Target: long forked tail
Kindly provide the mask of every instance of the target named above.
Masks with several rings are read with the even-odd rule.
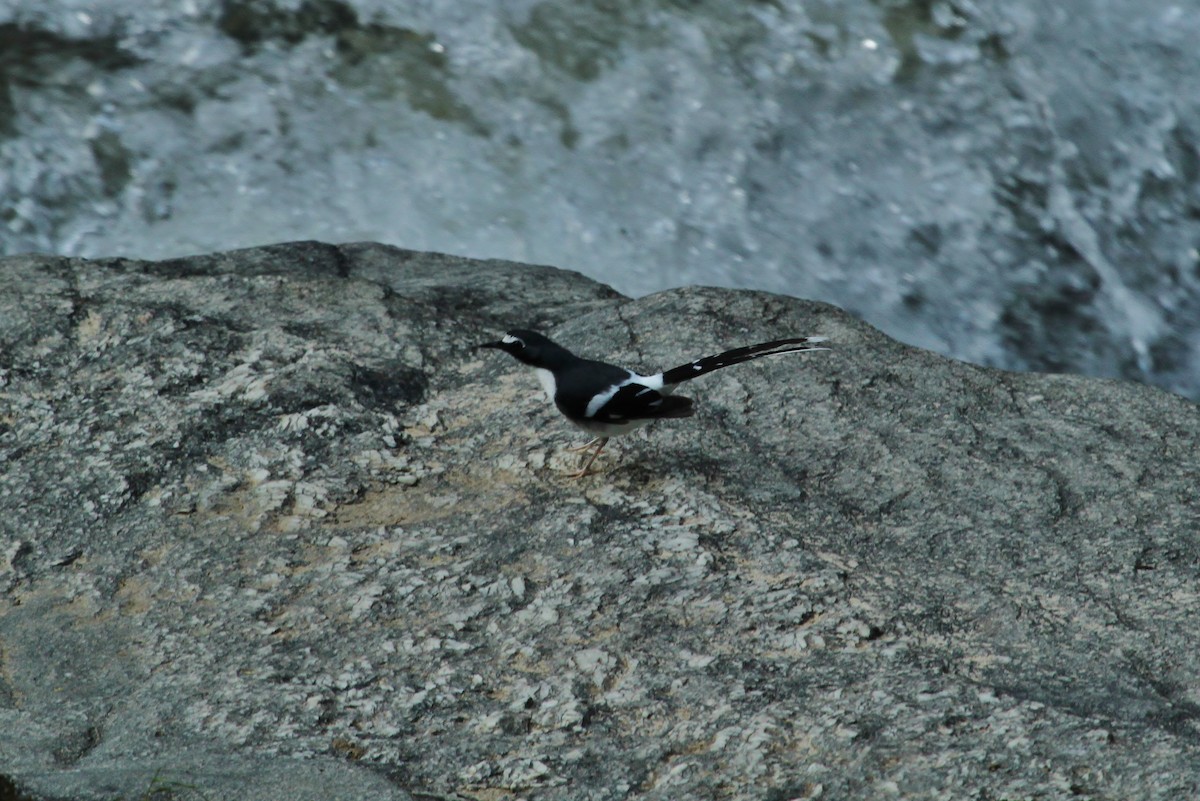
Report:
[[[823,337],[812,336],[777,340],[734,349],[715,355],[706,357],[668,370],[663,373],[663,385],[671,385],[680,383],[719,369],[763,357],[797,352],[830,350],[818,344],[827,340]]]

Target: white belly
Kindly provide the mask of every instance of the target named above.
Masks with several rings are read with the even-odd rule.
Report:
[[[540,383],[544,390],[548,400],[553,404],[556,392],[556,381],[553,373],[549,370],[542,368],[534,368]]]

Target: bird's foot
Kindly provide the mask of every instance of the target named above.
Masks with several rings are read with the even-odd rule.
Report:
[[[580,446],[566,448],[567,452],[579,452],[586,451],[598,442],[600,438],[597,437]]]
[[[573,479],[579,479],[589,475],[599,474],[602,471],[596,470],[592,470],[590,464],[588,467],[572,472],[565,474],[565,477]]]
[[[573,473],[567,474],[567,478],[581,478],[589,475],[590,469],[604,448],[608,441],[608,437],[598,437],[592,442],[597,443],[593,452],[581,469]]]

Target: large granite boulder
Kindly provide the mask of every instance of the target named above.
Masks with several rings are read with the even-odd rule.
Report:
[[[540,798],[544,799],[823,798],[1185,798],[1200,786],[1200,456],[1200,412],[1193,403],[1139,384],[986,370],[898,344],[832,306],[752,292],[684,288],[633,301],[571,272],[358,245],[301,243],[163,262],[13,257],[0,264],[0,798],[176,797],[271,799]],[[698,416],[658,424],[613,444],[598,475],[568,480],[580,437],[546,404],[534,377],[505,355],[469,348],[512,327],[537,327],[578,352],[648,369],[783,335],[825,334],[833,351],[767,360],[708,375],[688,388]]]

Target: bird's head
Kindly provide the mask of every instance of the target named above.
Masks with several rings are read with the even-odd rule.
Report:
[[[500,341],[478,344],[477,349],[490,348],[504,351],[525,364],[535,367],[551,368],[556,365],[566,351],[548,338],[536,331],[517,329],[506,333]]]

